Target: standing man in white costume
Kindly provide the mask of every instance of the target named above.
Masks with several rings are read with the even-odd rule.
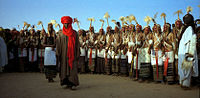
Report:
[[[198,62],[196,46],[197,37],[194,30],[195,30],[195,28],[194,19],[192,15],[188,13],[192,10],[189,10],[187,14],[183,17],[184,24],[182,36],[179,44],[178,59],[178,73],[180,77],[179,80],[179,84],[180,82],[181,87],[185,88],[189,88],[191,83],[191,77],[197,77],[198,75]]]

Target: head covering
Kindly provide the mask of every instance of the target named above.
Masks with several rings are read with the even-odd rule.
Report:
[[[194,22],[194,18],[191,14],[187,13],[189,14],[186,14],[183,18],[184,23],[187,24],[193,24]]]
[[[67,36],[68,38],[68,52],[67,50],[68,62],[71,69],[72,69],[73,66],[74,56],[75,40],[76,38],[75,33],[72,27],[72,25],[73,19],[69,16],[63,16],[61,19],[61,23],[64,24],[68,24],[68,26],[66,29],[63,24],[63,34]]]
[[[142,30],[142,26],[138,24],[135,26],[140,28],[140,30]]]

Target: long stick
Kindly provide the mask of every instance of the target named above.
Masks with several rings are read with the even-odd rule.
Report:
[[[105,18],[107,19],[107,23],[109,27],[108,19],[109,18]]]

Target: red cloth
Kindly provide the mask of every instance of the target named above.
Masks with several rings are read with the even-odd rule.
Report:
[[[66,29],[63,24],[63,30],[62,29],[64,36],[65,34],[68,38],[68,52],[67,50],[68,62],[71,69],[72,69],[73,66],[74,56],[75,40],[76,38],[75,33],[72,27],[72,25],[73,19],[69,16],[63,16],[61,19],[61,23],[64,24],[67,23],[68,25],[68,26]]]
[[[167,57],[164,63],[164,76],[167,76],[167,71],[169,58]]]
[[[156,68],[157,78],[157,80],[159,76],[158,71],[158,50],[155,50],[156,56]]]
[[[91,67],[92,63],[92,47],[90,50],[89,60],[89,64]]]

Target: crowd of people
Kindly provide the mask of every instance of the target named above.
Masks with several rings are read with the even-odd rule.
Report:
[[[113,30],[109,23],[105,31],[103,27],[104,20],[100,20],[102,25],[98,32],[94,32],[94,27],[90,24],[89,30],[78,29],[78,33],[80,52],[78,52],[79,56],[78,67],[78,73],[104,74],[118,76],[127,76],[136,81],[142,82],[146,81],[165,82],[169,84],[179,84],[183,87],[190,87],[191,77],[198,77],[199,73],[198,61],[200,50],[199,40],[200,28],[196,24],[199,20],[195,21],[192,15],[188,12],[183,18],[183,23],[179,16],[175,23],[170,24],[166,21],[164,12],[161,16],[164,18],[164,25],[162,30],[160,25],[156,23],[155,18],[146,17],[147,26],[142,27],[136,20],[134,16],[124,17],[120,17],[121,23],[114,20],[111,21],[116,24]],[[62,34],[61,28],[57,33],[53,27],[55,23],[48,23],[48,28],[46,32],[45,29],[35,31],[34,26],[32,28],[26,22],[23,29],[19,31],[1,28],[0,33],[1,34],[0,41],[8,48],[3,50],[3,44],[0,44],[2,50],[0,59],[6,62],[0,66],[2,70],[10,72],[15,71],[25,72],[29,71],[44,72],[49,82],[53,82],[53,78],[56,77],[57,72],[61,72],[60,63],[62,63],[55,60],[61,58],[56,55],[58,51],[57,43]],[[152,28],[148,25],[151,20],[155,23]],[[74,22],[79,23],[78,19],[74,19]],[[136,25],[132,24],[132,20],[136,22]],[[125,21],[130,20],[129,24]],[[90,19],[92,23],[92,19]]]

